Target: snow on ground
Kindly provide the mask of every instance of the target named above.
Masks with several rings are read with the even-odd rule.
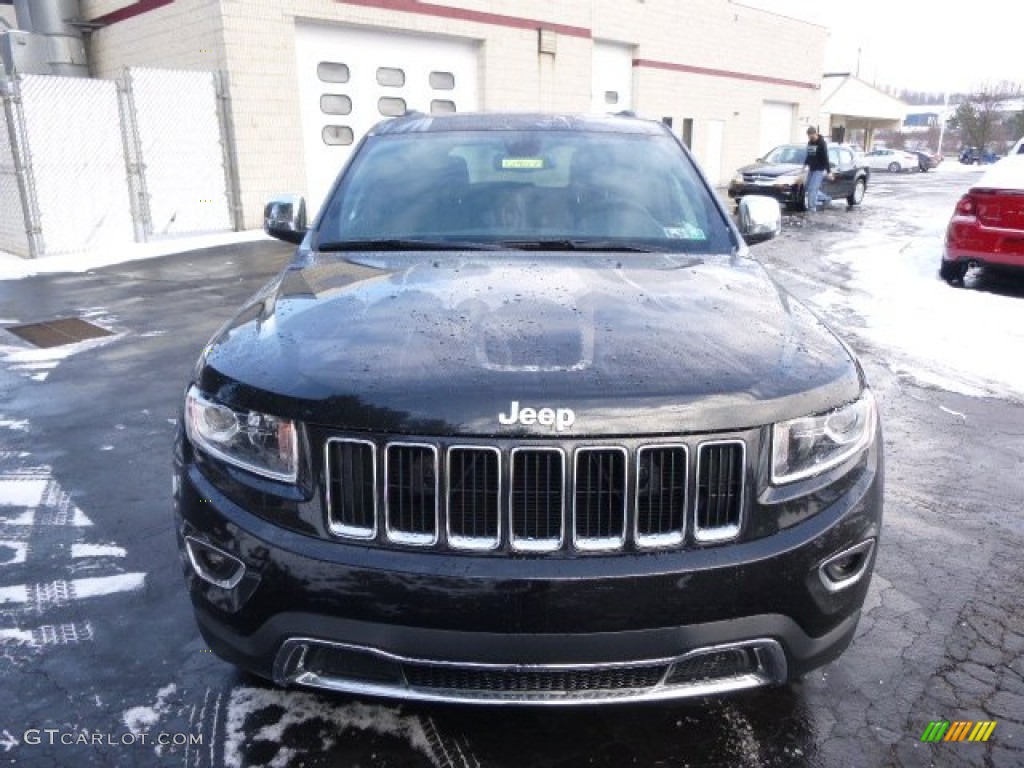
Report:
[[[224,763],[229,766],[246,765],[244,745],[265,740],[280,747],[268,765],[278,767],[293,765],[300,753],[290,745],[289,732],[307,724],[302,732],[303,752],[311,749],[326,754],[336,747],[348,730],[368,731],[403,739],[414,749],[423,754],[435,765],[442,765],[434,753],[420,718],[415,714],[405,714],[398,708],[362,703],[335,704],[324,697],[313,693],[242,687],[231,690],[225,726]],[[255,733],[248,733],[248,724],[254,721],[262,724]],[[443,764],[456,765],[454,761],[448,760]],[[467,761],[459,761],[466,766],[471,764]]]
[[[922,384],[974,396],[992,396],[1024,401],[1024,299],[985,291],[951,287],[937,277],[949,211],[922,211],[918,224],[924,228],[915,234],[898,236],[868,229],[833,247],[828,255],[831,260],[848,266],[854,277],[848,291],[827,290],[811,300],[826,311],[842,307],[852,311],[864,321],[864,327],[847,329],[889,354],[889,367],[899,375],[909,376]]]
[[[169,239],[139,244],[132,244],[88,252],[29,259],[0,251],[0,280],[15,279],[42,273],[83,272],[125,262],[146,259],[204,248],[269,239],[261,229],[244,231]]]

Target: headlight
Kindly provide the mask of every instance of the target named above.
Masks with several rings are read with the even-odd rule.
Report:
[[[744,181],[743,173],[737,172],[732,179],[732,184],[743,185]]]
[[[777,177],[775,181],[776,185],[791,185],[803,182],[803,173],[798,173],[796,174],[788,174]]]
[[[772,445],[772,484],[783,484],[809,477],[835,467],[866,449],[874,439],[877,421],[876,405],[870,390],[865,389],[859,399],[826,413],[778,423],[773,426]]]
[[[237,411],[204,398],[194,385],[186,394],[186,431],[191,441],[201,449],[227,462],[263,476],[287,482],[295,482],[297,475],[297,436],[294,422],[254,411]]]

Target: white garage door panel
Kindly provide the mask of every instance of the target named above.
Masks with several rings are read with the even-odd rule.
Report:
[[[722,181],[722,156],[724,140],[724,132],[725,122],[721,120],[708,120],[706,125],[705,150],[701,165],[711,183],[718,186]]]
[[[307,177],[306,195],[312,215],[319,207],[356,143],[375,123],[408,109],[431,113],[478,110],[478,44],[472,41],[398,34],[388,31],[356,29],[299,22],[296,26],[296,50]]]
[[[762,104],[761,123],[761,133],[758,156],[762,157],[774,147],[793,142],[793,120],[795,104],[789,103],[771,102],[767,101]]]
[[[633,49],[631,46],[603,41],[595,41],[593,46],[592,63],[592,104],[591,111],[598,114],[628,110],[632,110]]]

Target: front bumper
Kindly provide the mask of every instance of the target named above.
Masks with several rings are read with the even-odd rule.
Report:
[[[765,181],[760,183],[750,183],[746,182],[741,184],[735,182],[731,182],[726,192],[730,198],[738,200],[747,195],[759,195],[771,197],[788,206],[796,206],[802,202],[803,188],[802,183],[780,183],[773,181]]]
[[[837,657],[851,642],[868,586],[882,520],[881,436],[851,474],[857,476],[821,512],[763,539],[667,552],[637,552],[558,558],[393,550],[329,540],[282,528],[232,502],[183,452],[178,455],[175,495],[179,542],[198,540],[244,563],[244,575],[217,585],[201,578],[183,545],[182,563],[202,636],[219,656],[281,684],[303,684],[356,694],[438,701],[557,704],[657,700],[721,693],[791,680]],[[834,590],[822,575],[822,563],[869,540],[855,580]]]

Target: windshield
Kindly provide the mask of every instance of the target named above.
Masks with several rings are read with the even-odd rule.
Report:
[[[341,250],[377,241],[397,247],[463,243],[479,247],[680,251],[689,253],[726,252],[734,247],[730,229],[687,156],[671,136],[558,130],[493,130],[382,135],[370,137],[359,151],[325,209],[318,227],[317,248]]]
[[[806,147],[797,145],[787,145],[774,148],[765,158],[768,163],[790,164],[803,165],[807,156],[807,151]]]

